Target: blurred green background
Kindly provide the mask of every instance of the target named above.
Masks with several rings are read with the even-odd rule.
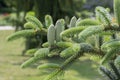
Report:
[[[31,0],[33,1],[29,0],[0,0],[0,15],[1,15],[0,17],[0,25],[5,25],[9,24],[12,25],[12,24],[18,28],[18,27],[22,27],[23,30],[22,24],[23,25],[25,21],[24,22],[24,18],[27,12],[31,12],[30,11],[35,13],[35,15],[38,19],[42,21],[44,20],[44,16],[47,14],[51,15],[53,18],[54,22],[58,19],[62,18],[67,19],[71,18],[73,16],[84,18],[89,17],[93,17],[94,10],[96,6],[102,6],[107,8],[107,7],[111,9],[111,13],[113,11],[112,6],[113,0],[51,0],[53,1],[47,0]],[[6,20],[8,21],[5,24],[4,18]],[[1,22],[1,21],[4,21],[4,22]]]

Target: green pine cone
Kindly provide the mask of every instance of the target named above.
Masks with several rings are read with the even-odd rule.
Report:
[[[65,26],[64,23],[63,21],[62,23],[62,19],[61,19],[57,21],[55,25],[56,33],[55,34],[56,42],[59,42],[61,39],[60,34],[63,30],[64,31]]]
[[[55,41],[55,29],[54,25],[50,25],[50,27],[48,29],[47,37],[49,45],[51,46],[54,45]]]
[[[70,23],[69,28],[75,27],[76,25],[76,23],[77,19],[74,15],[71,19]]]

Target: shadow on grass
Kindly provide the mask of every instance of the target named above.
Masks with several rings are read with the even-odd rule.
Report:
[[[98,67],[98,64],[94,62],[90,61],[92,60],[86,59],[78,59],[71,65],[69,66],[71,67],[68,67],[67,71],[69,71],[73,72],[78,73],[73,76],[78,77],[84,77],[90,79],[88,78],[93,79],[98,78],[102,76],[98,73],[97,65]],[[37,67],[38,66],[45,63],[54,63],[61,64],[67,59],[63,59],[58,57],[51,57],[53,58],[48,58],[43,60],[39,60],[37,63],[33,64],[27,68],[29,68],[36,69]],[[41,76],[50,74],[53,70],[54,72],[54,69],[40,69],[38,74],[35,75],[37,76]],[[12,65],[19,65],[20,66],[23,62],[27,60],[27,59],[23,60],[22,62],[15,64]],[[71,73],[73,74],[75,73]]]
[[[77,76],[77,77],[81,76],[89,79],[90,77],[90,79],[94,78],[92,79],[99,77],[101,77],[98,71],[97,66],[98,64],[95,63],[87,59],[88,60],[82,60],[84,61],[78,60],[74,63],[73,64],[72,66],[71,64],[70,70],[73,70],[77,72],[79,74],[75,76]]]

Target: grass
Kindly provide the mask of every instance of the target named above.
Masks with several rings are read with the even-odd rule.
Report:
[[[21,56],[21,53],[24,48],[24,40],[22,39],[16,40],[11,42],[7,42],[6,39],[7,36],[14,32],[15,31],[0,31],[0,80],[43,80],[46,76],[47,75],[48,75],[50,71],[40,70],[38,70],[34,67],[30,67],[25,69],[21,69],[20,66],[23,62],[29,58],[30,57],[25,56]],[[66,72],[65,76],[65,80],[104,80],[102,76],[98,73],[97,69],[98,65],[97,67],[98,64],[89,60],[88,58],[84,57],[81,58],[74,63]],[[56,57],[55,58],[50,60],[53,61],[58,62]],[[44,62],[43,60],[41,63]],[[35,64],[34,66],[36,66]],[[55,59],[57,60],[54,60]]]

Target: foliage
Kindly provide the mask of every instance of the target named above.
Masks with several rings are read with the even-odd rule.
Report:
[[[7,40],[10,41],[23,37],[27,40],[29,40],[30,38],[31,41],[34,40],[36,44],[36,46],[35,47],[28,48],[28,49],[40,47],[43,46],[41,44],[47,40],[43,38],[46,37],[47,33],[47,29],[50,24],[52,24],[53,20],[52,22],[52,19],[50,15],[46,15],[45,19],[46,25],[45,25],[42,23],[36,18],[29,13],[28,13],[26,17],[25,18],[27,22],[24,24],[24,28],[26,28],[26,30],[17,31],[16,33],[9,36],[8,36]],[[29,45],[27,46],[29,47]]]
[[[59,66],[60,67],[56,69],[56,67],[55,67],[57,64],[52,63],[41,66],[43,67],[47,67],[47,68],[51,67],[55,68],[55,71],[48,76],[45,80],[57,80],[62,79],[59,77],[63,76],[64,72],[70,65],[74,63],[74,61],[85,54],[98,55],[103,57],[101,61],[101,64],[104,64],[114,57],[119,53],[120,44],[119,43],[119,38],[118,40],[117,37],[115,37],[106,41],[103,40],[107,37],[103,37],[106,35],[113,37],[113,35],[116,35],[116,32],[120,31],[119,22],[119,19],[117,19],[118,21],[116,22],[112,22],[112,17],[107,9],[100,6],[97,6],[95,10],[96,19],[90,21],[90,23],[88,19],[81,20],[76,18],[77,17],[72,17],[68,26],[65,29],[65,21],[62,19],[57,20],[55,26],[52,22],[50,26],[48,27],[43,27],[42,23],[36,18],[30,15],[28,15],[26,16],[26,20],[29,22],[32,27],[29,28],[33,28],[34,31],[35,29],[36,34],[41,35],[46,35],[47,39],[47,40],[44,44],[44,41],[41,45],[45,46],[43,47],[42,47],[35,52],[33,57],[23,63],[22,66],[23,68],[28,66],[39,60],[46,58],[53,57],[53,56],[57,56],[67,59]],[[94,40],[92,42],[96,45],[91,45],[93,44],[89,41],[86,40],[93,36],[96,37],[90,40]],[[115,11],[118,14],[114,16],[118,16],[120,13]],[[120,3],[114,3],[114,5],[116,5],[120,4]],[[63,44],[67,42],[71,44],[65,45],[67,44]],[[18,33],[14,33],[13,36],[16,36],[16,34]],[[118,8],[114,8],[118,10],[120,9]],[[9,39],[9,38],[13,38],[9,36],[8,41]],[[17,35],[17,36],[21,36],[22,35]],[[48,21],[51,22],[53,21]],[[47,22],[46,20],[45,22]],[[32,33],[31,35],[33,35]]]
[[[120,67],[118,63],[119,60],[118,60],[120,56],[117,57],[114,62],[112,61],[109,62],[109,68],[106,68],[105,66],[101,66],[100,69],[102,73],[104,74],[105,76],[107,76],[109,80],[119,80],[120,79]],[[110,68],[110,69],[109,69]]]
[[[37,18],[39,18],[42,22],[43,20],[45,15],[48,14],[52,16],[54,20],[54,22],[58,20],[60,18],[65,18],[67,16],[70,18],[75,15],[75,16],[79,17],[78,13],[79,14],[80,14],[83,4],[87,1],[85,0],[63,0],[65,1],[57,0],[53,0],[52,2],[48,0],[40,1],[42,0],[34,0],[34,10]]]
[[[30,12],[34,12],[34,16],[36,16],[38,20],[42,21],[43,22],[41,26],[44,25],[44,16],[47,14],[51,15],[53,19],[54,20],[50,20],[46,17],[47,19],[45,20],[48,25],[46,26],[50,26],[51,23],[55,23],[57,20],[57,19],[61,18],[65,18],[65,16],[69,16],[70,18],[74,15],[79,16],[75,13],[77,12],[78,14],[80,11],[81,10],[77,10],[87,1],[85,0],[79,0],[81,1],[75,0],[70,0],[72,1],[67,0],[63,1],[59,0],[55,0],[51,2],[52,1],[46,0],[33,0],[35,1],[27,0],[7,0],[3,1],[5,2],[7,6],[12,7],[10,8],[14,10],[14,12],[9,15],[5,20],[6,20],[11,23],[12,23],[13,27],[14,25],[15,27],[16,32],[18,30],[24,29],[24,24],[25,22],[26,24],[25,26],[29,27],[27,26],[30,25],[34,25],[31,23],[32,24],[27,23],[26,22],[25,16]],[[39,45],[35,45],[38,43],[36,42],[41,42],[42,44],[42,41],[41,41],[36,40],[36,38],[33,37],[33,40],[28,38],[27,38],[25,43],[26,47],[24,51],[23,52],[23,53],[27,51],[26,50],[37,47]],[[76,6],[72,6],[76,4],[77,4]],[[44,39],[45,41],[47,40],[45,39]],[[68,20],[69,22],[69,17]],[[48,22],[51,21],[53,22]],[[35,39],[36,41],[34,41]],[[78,5],[79,4],[81,5]]]

